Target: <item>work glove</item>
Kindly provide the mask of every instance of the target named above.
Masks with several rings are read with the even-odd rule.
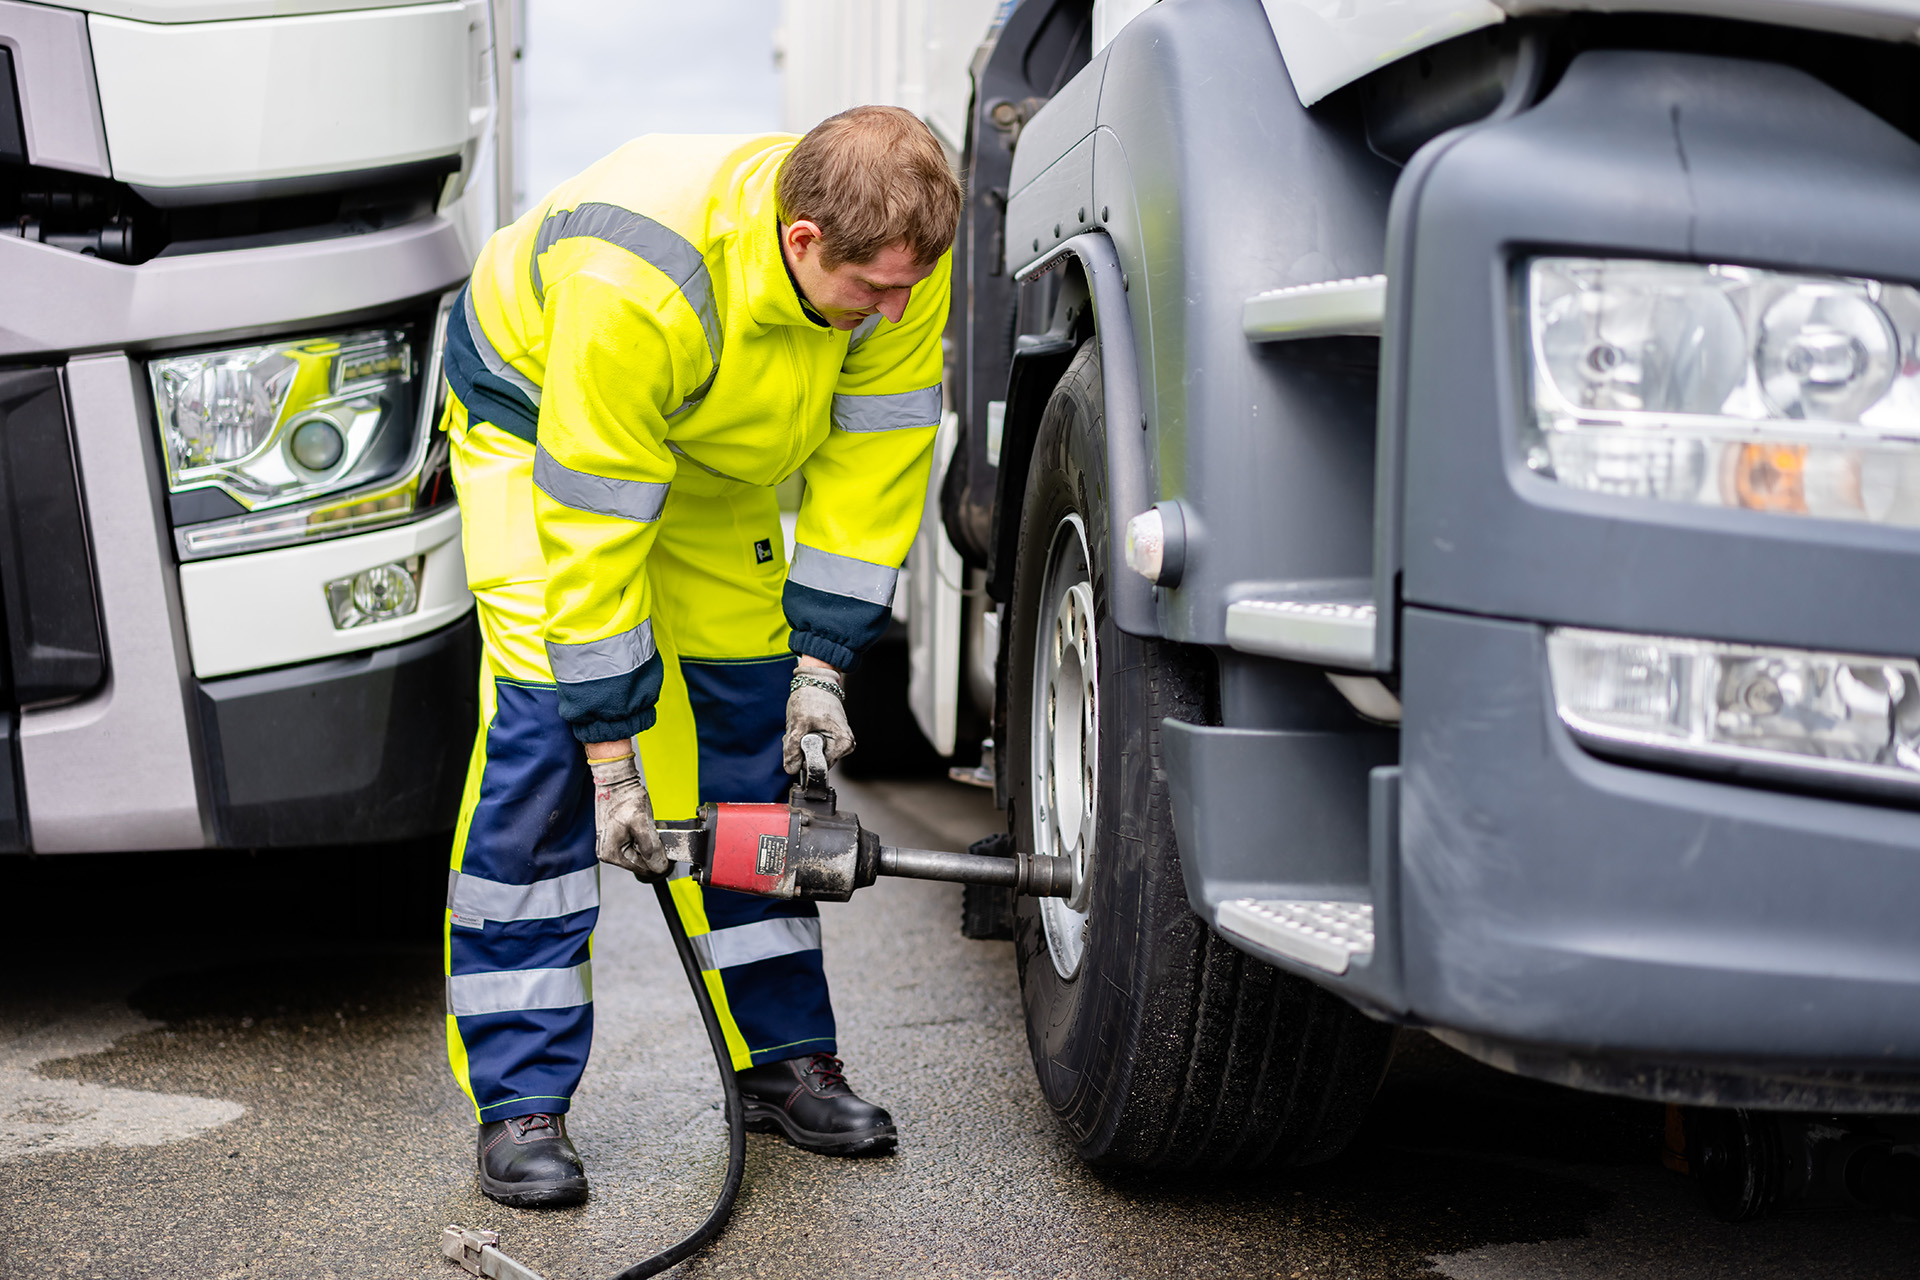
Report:
[[[670,862],[657,833],[648,793],[636,766],[636,757],[631,754],[622,757],[588,761],[594,782],[594,810],[597,858],[601,861],[633,872],[643,880],[658,880],[666,875]]]
[[[853,751],[856,744],[845,713],[844,694],[837,672],[819,668],[804,668],[796,671],[790,689],[782,748],[782,763],[787,773],[798,775],[802,766],[801,738],[808,733],[819,733],[824,739],[827,764],[831,767]]]

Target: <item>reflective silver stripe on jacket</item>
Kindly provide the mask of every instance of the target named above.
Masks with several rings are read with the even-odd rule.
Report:
[[[918,390],[884,395],[857,395],[837,394],[833,396],[832,415],[835,426],[850,432],[873,432],[933,426],[939,423],[942,410],[942,389],[936,385]]]
[[[536,408],[541,402],[541,387],[528,378],[502,357],[486,335],[479,321],[473,300],[471,283],[462,292],[464,317],[473,346],[488,370],[522,392]]]
[[[645,523],[659,519],[670,486],[665,483],[636,481],[600,476],[567,467],[551,456],[542,445],[537,445],[533,466],[533,483],[550,498],[563,505],[581,511]]]
[[[849,348],[850,352],[862,344],[877,329],[885,317],[877,313],[862,321],[850,334],[849,341]]]
[[[650,618],[628,631],[599,640],[573,644],[546,640],[546,649],[551,669],[557,682],[574,683],[625,675],[638,669],[654,656],[655,648]]]
[[[447,1010],[458,1017],[541,1009],[568,1008],[592,1002],[591,961],[573,967],[489,972],[453,975],[447,978]]]
[[[499,882],[460,872],[450,872],[448,907],[456,917],[504,922],[553,918],[599,907],[598,868],[588,868],[524,885]]]
[[[792,917],[771,917],[747,924],[718,930],[689,938],[703,970],[725,969],[786,955],[821,949],[820,921],[816,918]]]
[[[826,593],[858,599],[882,606],[890,606],[899,570],[824,551],[797,542],[787,581]]]
[[[622,248],[657,268],[673,282],[698,316],[703,327],[711,359],[716,366],[720,360],[722,337],[711,277],[699,251],[679,233],[646,216],[610,204],[590,202],[569,210],[554,211],[543,220],[535,242],[530,264],[530,279],[535,296],[544,306],[544,284],[539,263],[540,256],[563,238],[595,238]]]

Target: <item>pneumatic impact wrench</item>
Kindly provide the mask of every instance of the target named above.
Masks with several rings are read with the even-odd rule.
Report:
[[[803,766],[785,804],[708,803],[695,820],[659,822],[658,831],[672,861],[688,863],[702,885],[762,896],[841,902],[882,875],[1010,887],[1022,895],[1066,897],[1072,893],[1072,860],[1017,852],[1012,858],[886,846],[861,826],[856,814],[838,812],[835,792],[828,783],[823,739],[817,733],[802,738]]]
[[[685,864],[701,885],[768,897],[840,902],[883,875],[1001,886],[1032,896],[1069,897],[1074,889],[1071,859],[1022,853],[1001,857],[885,846],[850,813],[838,812],[836,794],[828,782],[823,737],[810,733],[802,738],[803,766],[785,804],[707,803],[694,820],[657,822],[657,830],[670,859]],[[705,1025],[719,1071],[729,1127],[729,1160],[720,1195],[703,1224],[680,1242],[621,1271],[613,1280],[644,1280],[681,1262],[712,1240],[727,1223],[743,1177],[745,1157],[744,1114],[728,1048],[697,958],[664,880],[654,885],[671,936]],[[501,1252],[493,1233],[449,1225],[442,1236],[442,1253],[472,1272],[501,1280],[542,1280],[536,1273]]]

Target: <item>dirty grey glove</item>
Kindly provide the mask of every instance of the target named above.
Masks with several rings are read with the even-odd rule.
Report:
[[[646,787],[638,772],[634,754],[621,757],[588,761],[594,782],[594,810],[597,859],[631,871],[644,880],[660,879],[668,872],[669,860],[657,833]]]
[[[854,750],[855,742],[845,713],[843,692],[837,672],[822,668],[800,668],[793,676],[787,705],[786,728],[782,743],[782,763],[787,773],[798,775],[802,765],[801,738],[807,733],[819,733],[825,740],[825,752],[828,765],[833,766]]]

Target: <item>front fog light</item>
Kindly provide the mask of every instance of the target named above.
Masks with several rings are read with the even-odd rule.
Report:
[[[387,563],[326,583],[324,590],[335,628],[343,630],[414,614],[419,608],[419,585],[424,557],[416,556],[403,561]]]
[[[1764,776],[1813,777],[1877,792],[1920,795],[1920,661],[1561,628],[1548,635],[1549,664],[1558,714],[1576,737],[1590,746],[1638,756],[1690,761],[1696,765]]]
[[[1527,265],[1532,412],[1523,442],[1530,470],[1570,487],[1635,498],[1920,527],[1920,289],[1870,280],[1782,273],[1735,266],[1576,258],[1537,258]]]

